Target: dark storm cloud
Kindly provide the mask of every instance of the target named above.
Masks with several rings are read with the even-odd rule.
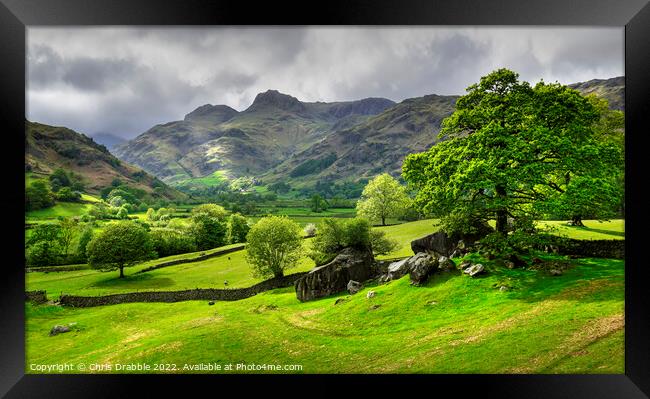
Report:
[[[522,79],[536,82],[541,79],[566,83],[623,75],[623,31],[617,28],[482,28],[460,27],[363,28],[347,27],[269,28],[142,27],[112,28],[82,27],[78,28],[28,28],[27,118],[31,120],[70,127],[87,134],[105,132],[131,138],[156,124],[179,119],[202,104],[225,104],[240,110],[247,108],[259,92],[276,89],[305,101],[338,101],[374,97],[385,97],[396,101],[426,94],[460,94],[483,75],[497,68],[507,67],[519,72]]]

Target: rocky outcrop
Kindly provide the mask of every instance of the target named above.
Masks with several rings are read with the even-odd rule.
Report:
[[[330,262],[322,266],[313,269],[295,282],[295,287],[297,298],[301,301],[307,301],[331,295],[346,290],[350,280],[361,282],[365,281],[373,277],[374,271],[374,259],[371,250],[360,250],[352,248],[346,248],[340,253]]]
[[[426,282],[430,276],[438,269],[438,259],[431,255],[426,253],[419,253],[408,259],[410,280],[412,285],[418,286]]]
[[[474,243],[494,231],[489,225],[479,225],[474,229],[476,233],[466,234],[455,234],[449,235],[443,231],[439,231],[411,242],[411,248],[414,253],[423,252],[429,252],[439,256],[452,257],[460,256],[461,253],[465,253]]]

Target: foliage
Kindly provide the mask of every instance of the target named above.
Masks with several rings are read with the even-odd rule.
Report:
[[[285,194],[289,192],[291,188],[291,186],[287,183],[281,181],[269,185],[268,188],[271,191],[281,194]]]
[[[120,269],[120,278],[124,277],[123,271],[124,267],[132,266],[136,263],[144,260],[154,258],[156,254],[153,249],[152,243],[148,233],[144,228],[133,222],[129,221],[123,221],[110,224],[88,243],[86,250],[89,264],[94,268],[99,269]]]
[[[26,211],[29,211],[48,208],[54,205],[54,196],[45,182],[40,180],[36,180],[27,187],[25,191],[25,203]]]
[[[184,253],[196,251],[197,249],[194,239],[181,231],[170,228],[151,228],[150,235],[153,247],[159,257],[174,255]]]
[[[191,218],[191,230],[198,249],[203,250],[219,247],[226,243],[227,226],[226,211],[222,206],[214,204],[204,204],[193,208]]]
[[[325,210],[327,210],[327,201],[324,199],[318,194],[314,194],[311,198],[310,203],[310,208],[312,212],[319,213]]]
[[[286,217],[271,216],[260,219],[251,229],[247,235],[247,252],[246,257],[253,269],[253,276],[271,276],[276,277],[283,276],[285,270],[296,266],[302,254],[302,236],[300,226]]]
[[[76,249],[76,253],[79,258],[84,260],[84,262],[87,262],[87,246],[89,242],[93,239],[94,234],[92,229],[90,226],[86,226],[81,232],[78,240]]]
[[[620,160],[620,150],[615,146],[595,139],[593,126],[599,119],[598,110],[578,92],[564,85],[540,83],[533,87],[526,82],[519,82],[517,74],[506,69],[501,69],[482,77],[479,83],[469,86],[467,94],[458,99],[455,112],[443,121],[442,135],[446,139],[426,152],[407,156],[403,166],[403,176],[410,186],[417,189],[416,204],[423,213],[439,217],[445,225],[457,225],[459,220],[473,224],[482,224],[493,218],[497,220],[496,230],[503,235],[508,231],[507,218],[537,217],[554,202],[565,193],[567,182],[578,177],[601,178],[608,174],[612,166]]]
[[[227,240],[229,244],[240,243],[246,242],[246,236],[250,230],[251,227],[249,225],[247,219],[240,214],[233,214],[228,218],[227,227]]]
[[[290,172],[290,177],[298,177],[307,175],[317,173],[325,169],[331,165],[336,161],[337,157],[336,153],[331,153],[323,158],[317,159],[310,159],[306,161],[299,165]]]
[[[56,197],[59,201],[68,202],[79,202],[81,199],[81,193],[77,191],[72,191],[71,187],[64,187],[60,188],[56,195]]]
[[[359,249],[366,249],[371,248],[370,224],[366,219],[360,218],[340,219],[330,218],[326,218],[319,224],[317,233],[312,243],[312,250],[309,255],[318,265],[326,263],[333,259],[344,248],[351,247]]]
[[[59,228],[60,229],[59,240],[63,254],[64,255],[68,255],[69,249],[78,230],[78,222],[76,219],[68,217],[69,218],[64,218],[58,222]]]
[[[363,190],[361,198],[357,204],[357,214],[370,220],[380,220],[382,225],[385,225],[386,219],[390,217],[401,217],[406,211],[410,205],[410,200],[404,188],[392,177],[389,174],[385,173],[376,177],[369,182]]]
[[[384,231],[376,230],[371,230],[369,234],[371,246],[374,255],[386,255],[400,248],[400,244],[396,241],[388,237]]]

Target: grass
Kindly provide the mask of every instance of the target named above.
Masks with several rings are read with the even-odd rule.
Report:
[[[26,212],[26,218],[29,222],[33,220],[56,219],[59,217],[66,217],[79,216],[87,213],[91,209],[93,205],[88,203],[58,202],[53,207]]]
[[[177,372],[185,373],[184,364],[212,363],[221,364],[299,364],[306,373],[624,373],[623,317],[624,305],[624,263],[618,260],[583,259],[573,261],[575,266],[556,278],[539,271],[496,269],[484,277],[475,279],[456,274],[438,275],[422,287],[409,286],[408,277],[382,285],[369,284],[355,296],[344,294],[304,303],[298,301],[292,288],[270,291],[242,301],[217,303],[211,307],[204,301],[173,303],[128,304],[82,309],[26,305],[27,373],[31,373],[30,364],[115,364],[119,363],[174,364]],[[47,335],[53,325],[75,323],[72,332],[51,337]],[[505,280],[515,281],[511,290],[503,292],[495,288]],[[365,298],[369,289],[376,292],[375,298]],[[90,372],[76,369],[68,372]],[[335,306],[336,299],[345,299]]]
[[[624,226],[624,219],[615,219],[601,222],[596,220],[587,220],[583,221],[584,227],[571,226],[565,221],[549,221],[539,222],[537,226],[551,228],[553,233],[577,239],[592,240],[600,240],[625,239]]]

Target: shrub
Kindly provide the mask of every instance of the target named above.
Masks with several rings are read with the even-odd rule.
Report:
[[[385,255],[394,251],[400,247],[398,242],[387,237],[385,232],[377,230],[370,230],[370,240],[373,254],[378,255]]]
[[[327,218],[322,221],[312,244],[312,251],[309,255],[316,263],[317,265],[321,265],[330,261],[343,249],[349,247],[360,249],[367,249],[371,248],[371,241],[370,236],[371,224],[364,218],[340,219]]]
[[[54,205],[54,196],[45,182],[37,180],[25,189],[25,203],[26,211],[36,210],[50,207]]]
[[[63,187],[57,192],[56,196],[59,201],[68,202],[76,202],[80,201],[81,197],[80,193],[76,191],[74,191],[69,187]]]

